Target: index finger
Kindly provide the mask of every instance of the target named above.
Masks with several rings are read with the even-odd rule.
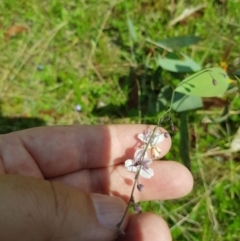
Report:
[[[29,172],[37,173],[37,168],[43,176],[47,178],[68,174],[83,169],[106,167],[118,164],[124,162],[127,158],[132,158],[136,146],[140,144],[137,138],[137,134],[142,133],[146,130],[150,130],[154,127],[145,125],[102,125],[98,126],[69,126],[47,127],[42,127],[30,129],[8,134],[0,136],[0,151],[3,164],[6,173],[13,173],[29,175]],[[171,145],[171,140],[169,136],[162,142],[160,147],[162,151],[161,154],[163,156],[167,153]]]

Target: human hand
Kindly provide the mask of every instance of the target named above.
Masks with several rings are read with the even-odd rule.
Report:
[[[37,241],[49,240],[74,241],[85,240],[110,241],[114,239],[116,232],[115,228],[122,216],[132,188],[134,174],[127,171],[123,164],[126,159],[133,157],[136,135],[150,127],[143,125],[111,125],[109,126],[80,126],[58,127],[43,127],[25,130],[0,136],[0,240]],[[154,161],[151,166],[155,173],[151,179],[141,179],[141,183],[145,186],[144,192],[134,192],[135,201],[173,199],[184,196],[192,189],[193,181],[191,174],[183,165],[172,161]],[[155,240],[167,241],[171,240],[170,232],[165,222],[158,215],[149,213],[128,215],[122,227],[126,227],[126,236],[120,240],[140,241]],[[170,136],[161,143],[162,157],[170,150],[171,142]]]

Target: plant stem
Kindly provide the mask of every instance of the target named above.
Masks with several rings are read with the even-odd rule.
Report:
[[[138,182],[139,177],[140,173],[141,170],[143,165],[141,164],[136,174],[134,180],[135,178],[134,183],[131,192],[129,200],[125,211],[123,215],[121,220],[116,226],[119,235],[119,233],[120,229],[127,214],[129,208],[132,203],[134,204],[135,203],[133,194],[134,194],[135,189]],[[158,119],[158,123],[157,124],[154,128],[152,132],[148,142],[145,146],[143,152],[142,151],[141,162],[142,162],[144,158],[146,152],[156,131],[159,126],[160,128],[162,121],[162,120],[165,115],[170,113],[174,97],[175,90],[174,90],[172,95],[170,105],[168,110]]]
[[[126,209],[121,220],[117,225],[116,227],[118,230],[119,231],[126,216],[128,210],[132,202],[134,202],[134,198],[133,194],[135,190],[137,182],[138,182],[139,175],[142,167],[142,165],[140,165],[140,167],[137,172],[135,176],[135,180],[133,186],[130,196],[130,198],[127,205]],[[155,126],[152,132],[148,142],[145,147],[142,154],[141,159],[142,162],[143,160],[143,159],[148,148],[151,142],[151,140],[153,136],[156,131],[156,129],[160,126],[156,125],[158,126]]]

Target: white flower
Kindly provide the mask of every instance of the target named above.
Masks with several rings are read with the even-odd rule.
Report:
[[[155,132],[151,138],[152,132],[150,132],[146,131],[145,134],[140,134],[139,133],[138,138],[147,145],[149,141],[149,148],[151,149],[152,155],[154,158],[158,159],[160,158],[161,150],[160,148],[156,146],[159,143],[165,140],[165,134],[163,133]]]
[[[137,166],[134,166],[134,161],[131,159],[127,159],[125,162],[125,167],[126,167],[128,171],[133,172],[137,172],[138,169]]]
[[[143,160],[141,160],[143,152],[143,149],[137,149],[134,155],[134,160],[130,159],[127,159],[125,162],[125,167],[126,167],[128,171],[132,172],[136,172],[135,173],[141,168],[140,173],[141,176],[145,178],[151,178],[154,174],[153,170],[147,166],[153,161],[151,159],[147,157],[147,153],[145,153]]]
[[[150,139],[150,144],[151,147],[154,146],[160,142],[162,142],[165,138],[165,137],[164,133],[160,133],[156,131],[153,135],[151,139],[151,141],[150,138],[152,134],[152,132],[146,131],[145,134],[139,134],[138,137],[140,140],[146,144],[149,142]]]

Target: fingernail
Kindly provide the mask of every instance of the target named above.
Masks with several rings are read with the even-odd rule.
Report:
[[[123,200],[117,197],[115,197],[104,195],[96,194],[92,194],[92,198],[95,208],[97,216],[97,217],[101,225],[107,228],[111,229],[116,227],[116,226],[120,221],[124,213],[126,206],[126,205]]]

